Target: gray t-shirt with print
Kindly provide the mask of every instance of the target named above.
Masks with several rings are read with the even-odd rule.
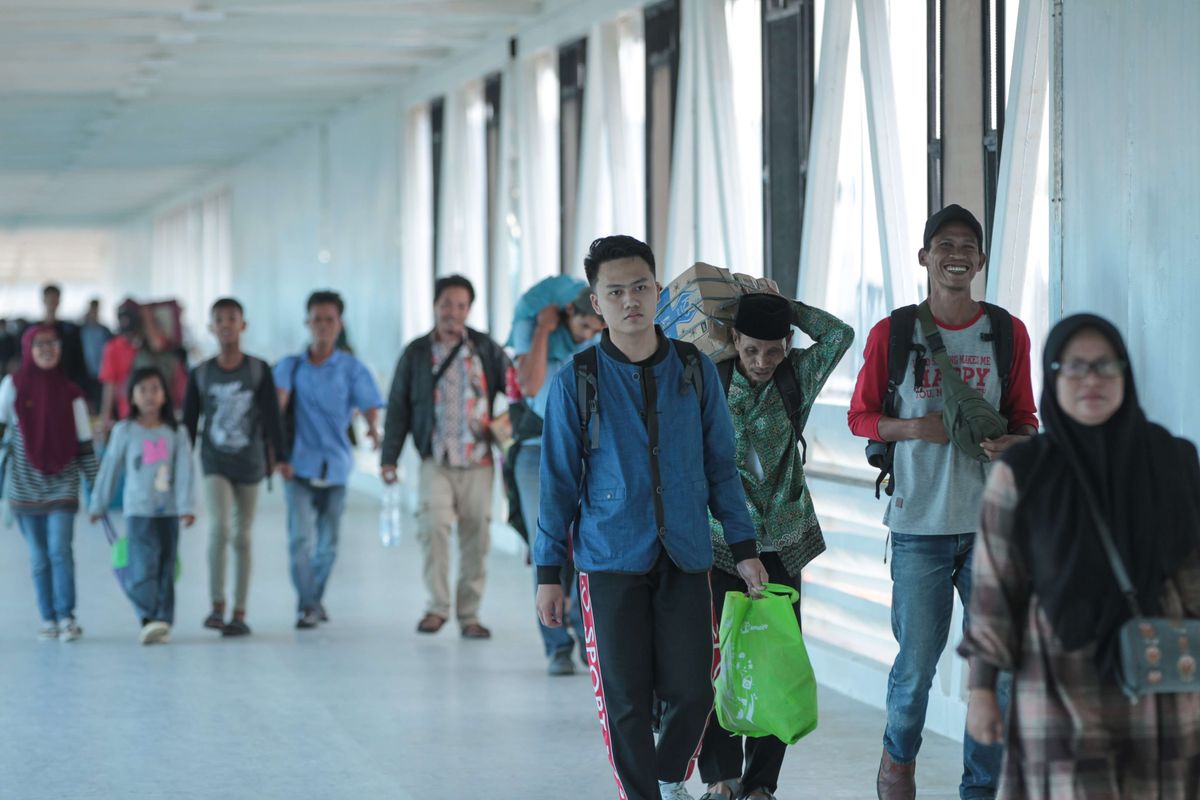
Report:
[[[212,359],[197,366],[194,378],[202,394],[201,401],[204,420],[200,440],[201,465],[205,475],[220,475],[236,483],[256,483],[262,480],[266,469],[266,459],[262,420],[255,396],[268,370],[265,365],[247,356],[235,370],[224,370]]]
[[[909,534],[944,535],[972,533],[978,529],[982,492],[990,466],[968,456],[952,444],[936,444],[917,439],[896,442],[894,457],[894,492],[882,521],[893,532]],[[1001,378],[996,368],[993,344],[982,337],[991,333],[991,322],[985,313],[972,324],[961,329],[938,326],[950,360],[969,387],[980,392],[993,407],[999,408],[1002,394]],[[904,381],[898,389],[896,417],[904,420],[943,410],[941,370],[933,360],[929,344],[916,324],[913,341],[926,349],[926,367],[919,385],[914,382],[913,373],[917,352],[910,352]]]

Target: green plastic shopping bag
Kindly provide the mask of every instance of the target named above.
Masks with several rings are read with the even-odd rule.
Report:
[[[787,585],[766,583],[763,598],[754,599],[741,592],[727,592],[719,630],[720,666],[715,682],[715,707],[718,720],[724,729],[737,735],[753,737],[774,736],[791,745],[816,728],[818,717],[816,681],[793,607],[800,594]]]

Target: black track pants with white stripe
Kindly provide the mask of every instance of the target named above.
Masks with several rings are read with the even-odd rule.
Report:
[[[680,571],[663,552],[651,572],[640,576],[599,572],[581,575],[580,584],[590,672],[603,731],[621,800],[660,800],[658,781],[678,782],[690,778],[712,707],[715,642],[709,574],[691,574]],[[657,746],[651,727],[651,709],[655,694],[664,702],[665,709]]]

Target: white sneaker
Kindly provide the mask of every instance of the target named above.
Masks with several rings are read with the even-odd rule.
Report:
[[[37,637],[39,640],[46,641],[57,639],[59,635],[59,629],[56,622],[46,621],[38,630]]]
[[[665,783],[660,781],[659,784],[660,795],[663,800],[695,800],[687,790],[684,782],[670,783]]]
[[[75,619],[72,617],[59,622],[59,639],[63,642],[72,642],[78,639],[82,636],[83,632],[82,628],[78,625]]]
[[[139,642],[144,645],[160,643],[164,644],[169,641],[170,626],[166,622],[160,621],[151,621],[142,627],[139,637]]]

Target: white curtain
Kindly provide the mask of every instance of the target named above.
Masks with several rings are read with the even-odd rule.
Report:
[[[667,243],[661,274],[668,281],[699,260],[754,274],[762,275],[761,134],[752,141],[741,141],[752,128],[739,124],[739,111],[755,115],[753,97],[735,84],[739,76],[749,79],[754,73],[733,69],[727,12],[736,24],[742,22],[742,3],[757,7],[758,0],[696,0],[682,6],[681,51]],[[761,40],[738,35],[738,60],[760,64]],[[761,126],[761,100],[757,104],[757,126]],[[746,164],[752,160],[759,166],[747,173]],[[747,30],[740,23],[736,30]]]
[[[402,207],[402,283],[405,312],[402,316],[402,338],[405,343],[432,329],[433,252],[432,159],[430,110],[427,104],[410,109],[404,128]]]
[[[153,223],[150,291],[154,299],[176,299],[184,311],[184,327],[190,342],[196,343],[204,328],[209,306],[219,297],[229,293],[232,282],[232,257],[230,237],[230,210],[228,192],[222,191],[157,217]]]
[[[555,53],[551,51],[537,54],[518,63],[516,67],[515,94],[516,106],[514,118],[517,156],[516,215],[509,231],[517,244],[518,258],[517,283],[520,292],[542,279],[560,273],[559,161],[558,157],[559,89]]]
[[[1033,363],[1037,363],[1050,323],[1049,268],[1049,207],[1048,164],[1049,160],[1048,69],[1050,30],[1048,0],[1025,0],[1019,7],[1003,144],[988,273],[988,299],[1014,312],[1027,326],[1031,339]],[[1035,398],[1041,395],[1041,370],[1032,370]]]
[[[600,236],[621,232],[644,240],[646,227],[645,156],[645,53],[641,14],[622,16],[593,28],[588,41],[589,66],[584,105],[576,225],[570,252],[575,256],[563,271],[583,277],[582,259],[591,241]]]
[[[445,104],[445,120],[441,166],[441,188],[438,241],[438,275],[461,274],[474,284],[477,301],[470,312],[469,324],[480,331],[488,328],[487,312],[488,280],[486,265],[487,218],[484,84],[479,80],[469,82],[447,96]]]

